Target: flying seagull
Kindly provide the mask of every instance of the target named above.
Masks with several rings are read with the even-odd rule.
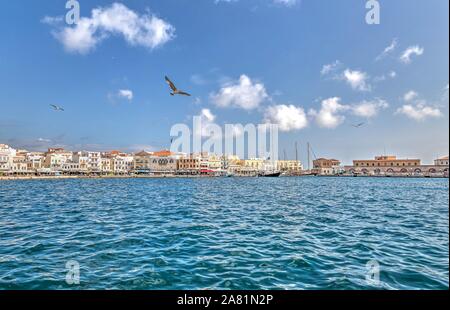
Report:
[[[172,91],[170,94],[172,96],[178,95],[187,96],[191,96],[191,94],[178,90],[172,81],[166,76],[165,75],[165,79]]]
[[[363,126],[364,125],[366,124],[364,123],[359,123],[357,124],[356,124],[351,125],[355,128],[359,128]]]
[[[56,111],[65,111],[62,107],[55,105],[51,104],[50,106]]]

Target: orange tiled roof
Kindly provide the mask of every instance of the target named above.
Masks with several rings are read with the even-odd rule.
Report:
[[[162,151],[156,152],[152,155],[159,157],[167,157],[173,155],[171,154],[173,153],[168,150],[164,150]]]

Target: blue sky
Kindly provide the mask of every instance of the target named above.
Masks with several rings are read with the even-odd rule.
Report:
[[[192,116],[207,112],[217,124],[278,122],[283,129],[280,136],[280,153],[285,149],[289,157],[293,158],[295,140],[303,147],[300,158],[305,159],[304,145],[309,140],[318,156],[335,157],[348,164],[352,159],[372,157],[385,152],[403,157],[420,157],[427,163],[437,156],[449,155],[448,61],[449,57],[449,3],[445,0],[409,0],[381,1],[381,25],[368,25],[365,21],[365,1],[304,0],[286,4],[270,0],[217,1],[213,0],[152,0],[114,1],[80,0],[82,21],[91,28],[68,26],[62,18],[66,15],[65,0],[31,1],[3,1],[0,13],[1,44],[0,51],[0,142],[33,150],[44,150],[49,146],[61,145],[73,150],[80,149],[106,150],[119,149],[126,151],[168,147],[170,127],[178,122],[192,124]],[[170,96],[163,76],[168,74],[180,88],[194,94],[191,98]],[[62,105],[66,112],[52,111],[50,104]],[[352,125],[363,122],[364,126],[355,129]]]

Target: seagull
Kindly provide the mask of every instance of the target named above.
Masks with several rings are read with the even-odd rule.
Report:
[[[56,111],[65,111],[62,107],[55,105],[51,104],[50,106]]]
[[[172,81],[166,76],[165,75],[165,79],[172,91],[170,94],[172,96],[178,95],[187,96],[191,96],[191,94],[178,90]]]
[[[359,128],[363,126],[364,125],[366,124],[364,123],[360,123],[358,124],[353,124],[352,126],[355,128]]]

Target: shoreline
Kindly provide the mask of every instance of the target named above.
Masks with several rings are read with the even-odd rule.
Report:
[[[193,176],[171,175],[164,175],[166,176],[158,175],[142,175],[136,176],[126,175],[122,176],[116,175],[110,175],[106,176],[0,176],[0,181],[34,180],[66,180],[89,179],[187,179],[220,178],[226,178],[223,176]],[[303,177],[336,178],[387,178],[402,179],[406,178],[411,179],[449,179],[449,177],[443,176],[367,176],[337,175],[322,176],[304,175],[297,176],[281,176],[281,178]],[[255,176],[235,176],[231,178],[258,178]]]

